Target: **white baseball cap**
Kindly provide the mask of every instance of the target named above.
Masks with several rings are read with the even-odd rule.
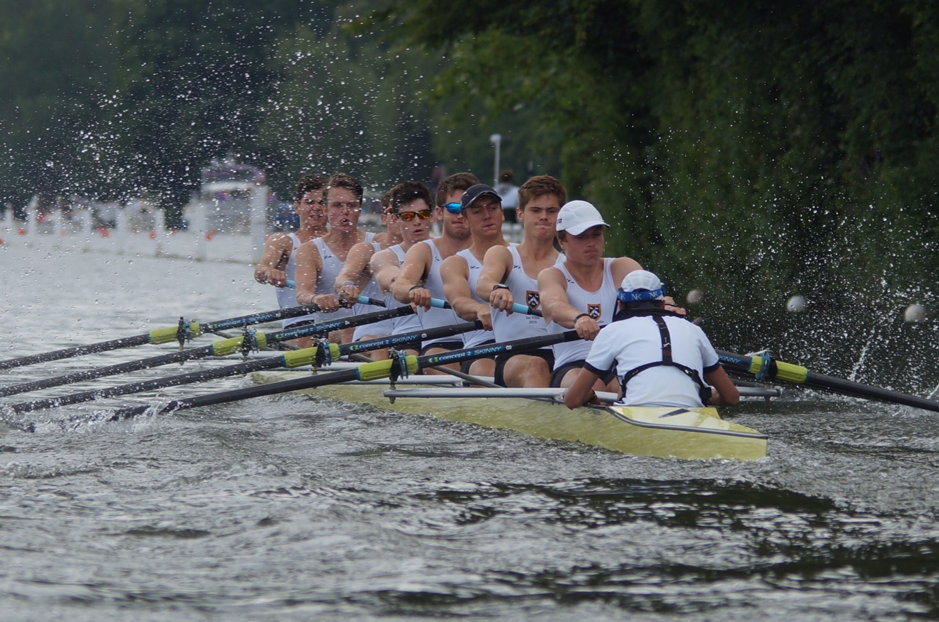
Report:
[[[663,284],[659,278],[654,274],[645,270],[634,270],[626,275],[623,280],[619,289],[617,297],[619,301],[625,303],[646,300],[664,300],[665,294],[665,289]]]
[[[604,221],[599,211],[591,203],[581,200],[575,200],[567,203],[561,208],[558,214],[556,229],[558,231],[566,231],[573,235],[579,235],[588,229],[597,226],[603,226],[607,227],[611,226]]]

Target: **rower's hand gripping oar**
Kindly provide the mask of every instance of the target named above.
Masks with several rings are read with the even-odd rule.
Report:
[[[482,323],[477,321],[405,333],[394,336],[376,338],[343,345],[323,343],[313,347],[294,350],[279,355],[232,365],[156,379],[147,380],[33,401],[2,405],[0,411],[12,414],[18,414],[85,402],[93,400],[184,385],[271,369],[280,368],[292,369],[308,365],[320,368],[342,356],[384,348],[419,345],[424,340],[443,338],[482,328]]]
[[[512,313],[527,314],[534,315],[539,317],[543,317],[542,312],[537,309],[533,309],[525,305],[517,303],[513,303],[512,308]],[[452,309],[452,307],[448,301],[435,298],[431,298],[431,307],[446,309]]]
[[[91,344],[73,347],[12,359],[0,360],[0,370],[8,369],[95,353],[108,351],[147,344],[160,344],[178,341],[183,342],[207,333],[308,315],[320,311],[317,305],[303,305],[210,322],[202,323],[181,319],[178,325],[157,329],[138,335]]]
[[[357,298],[356,302],[360,304],[384,307],[387,306],[384,300],[368,297],[360,294]],[[295,289],[295,281],[289,279],[285,281],[285,288]]]
[[[225,356],[243,351],[245,341],[250,340],[252,348],[259,349],[272,344],[308,336],[317,335],[413,313],[413,309],[407,305],[399,308],[354,316],[271,333],[253,333],[248,337],[243,336],[220,340],[208,346],[175,352],[160,356],[99,368],[92,369],[56,377],[15,385],[0,387],[0,397],[48,388],[175,363],[202,358]]]
[[[717,350],[718,357],[724,368],[753,375],[759,380],[780,380],[857,397],[900,404],[939,413],[939,403],[912,395],[903,394],[890,390],[862,384],[810,371],[807,368],[777,360],[768,353],[761,353],[753,355],[743,355]]]
[[[422,356],[407,355],[364,364],[355,368],[330,373],[229,391],[215,394],[174,400],[158,408],[161,412],[187,409],[236,401],[240,400],[346,382],[402,377],[416,373],[429,366],[442,365],[506,353],[526,352],[556,344],[580,339],[575,330],[562,333],[487,345],[472,348]],[[119,421],[134,417],[155,409],[152,405],[118,410],[110,417],[109,421]]]

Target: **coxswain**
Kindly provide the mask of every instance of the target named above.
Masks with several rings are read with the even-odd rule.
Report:
[[[643,270],[634,270],[624,277],[617,292],[617,306],[612,323],[602,328],[593,342],[580,374],[565,394],[565,403],[570,409],[587,403],[598,404],[593,387],[599,379],[612,372],[619,378],[622,393],[618,404],[632,406],[648,406],[686,408],[700,407],[705,405],[732,406],[739,402],[739,392],[720,364],[715,350],[702,329],[677,313],[666,308],[665,288],[656,274]]]

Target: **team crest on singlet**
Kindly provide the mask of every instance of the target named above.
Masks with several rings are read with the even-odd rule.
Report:
[[[527,305],[532,309],[537,309],[540,304],[540,295],[538,291],[527,290],[526,295]]]
[[[602,304],[587,304],[587,313],[589,317],[595,320],[599,319],[602,314]]]

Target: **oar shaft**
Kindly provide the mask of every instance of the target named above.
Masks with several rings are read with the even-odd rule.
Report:
[[[34,401],[4,405],[15,413],[22,413],[80,403],[93,400],[184,385],[282,367],[293,368],[313,363],[317,358],[317,347],[286,352],[281,355],[234,365],[156,379],[135,382]],[[476,322],[407,333],[388,338],[379,338],[338,346],[333,343],[330,347],[334,350],[331,359],[354,352],[361,352],[389,347],[394,345],[419,344],[422,340],[448,336],[481,328],[481,324]]]
[[[313,388],[329,384],[353,381],[357,379],[358,369],[349,369],[275,383],[254,386],[221,393],[174,400],[160,407],[160,412],[180,410],[225,403],[297,390]],[[144,414],[153,407],[142,406],[117,410],[108,421],[120,421]]]
[[[173,326],[153,330],[143,334],[91,344],[73,347],[12,359],[0,360],[0,370],[16,368],[41,363],[142,345],[167,343],[177,340],[179,333],[179,326]],[[318,311],[317,305],[306,305],[263,312],[244,316],[200,324],[195,322],[183,322],[189,329],[192,336],[223,330],[308,315]]]
[[[0,370],[9,369],[58,360],[95,353],[142,345],[149,343],[149,333],[92,344],[67,348],[13,359],[0,360]]]
[[[800,366],[760,356],[746,356],[718,350],[717,352],[722,365],[726,368],[759,376],[763,375],[772,380],[777,379],[847,395],[900,404],[939,413],[939,403],[926,399],[881,388],[858,383],[839,378],[813,372]],[[769,368],[764,370],[768,360]]]
[[[389,377],[400,363],[397,358],[361,364],[357,368],[230,391],[211,395],[175,400],[161,407],[160,411],[172,411],[225,403],[297,390],[309,389],[327,385],[356,380],[370,380]],[[525,352],[550,346],[555,344],[579,339],[575,330],[562,333],[489,345],[420,357],[406,356],[407,373],[416,373],[424,368],[505,353]],[[110,421],[119,421],[146,413],[151,407],[146,406],[118,410],[111,416]]]
[[[163,355],[100,368],[93,369],[21,384],[0,387],[0,397],[2,397],[54,387],[166,365],[195,359],[234,354],[242,351],[244,338],[240,337],[220,340],[208,346],[187,350],[183,350]],[[360,315],[273,333],[258,333],[253,336],[259,348],[280,342],[313,335],[325,334],[332,331],[379,321],[414,312],[408,306],[395,309]]]
[[[16,414],[58,407],[111,397],[160,389],[260,371],[284,366],[283,357],[271,357],[238,364],[169,377],[136,382],[56,397],[4,406]]]
[[[131,372],[208,356],[212,356],[212,346],[206,346],[201,348],[178,351],[164,355],[115,365],[87,370],[50,378],[0,388],[0,397],[35,391],[93,379]]]
[[[301,306],[290,307],[234,318],[201,324],[199,326],[202,333],[218,331],[265,323],[309,315],[319,312],[319,307],[315,305],[299,305]]]

